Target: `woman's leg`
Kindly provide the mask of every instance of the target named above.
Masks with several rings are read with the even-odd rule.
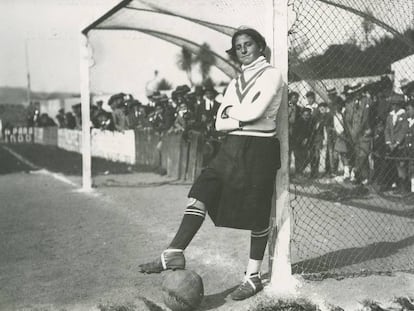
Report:
[[[200,201],[193,198],[189,198],[186,210],[185,211],[180,225],[175,236],[166,250],[164,250],[160,257],[153,261],[139,266],[142,273],[159,273],[165,270],[172,269],[185,269],[185,259],[183,252],[189,244],[201,226],[205,218],[206,212],[205,204]]]
[[[206,212],[205,204],[200,201],[193,198],[189,198],[186,210],[185,211],[179,228],[174,238],[167,249],[179,249],[184,250],[188,246],[192,239],[198,231],[202,224],[205,218]]]
[[[243,300],[252,296],[263,289],[263,287],[260,274],[265,251],[268,239],[270,228],[259,231],[251,231],[250,248],[250,254],[244,279],[241,285],[230,295],[233,300]]]

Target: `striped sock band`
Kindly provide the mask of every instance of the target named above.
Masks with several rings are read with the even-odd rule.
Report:
[[[260,231],[252,231],[251,233],[251,237],[256,238],[267,237],[270,231],[270,227],[269,227],[265,229]]]
[[[190,215],[199,216],[203,218],[204,220],[206,213],[204,210],[200,209],[197,208],[192,206],[188,206],[185,211],[184,214],[185,215]]]
[[[187,247],[201,226],[205,218],[206,212],[202,209],[197,208],[189,204],[186,209],[183,216],[182,221],[178,230],[176,234],[169,247],[170,248],[182,249],[183,251]]]

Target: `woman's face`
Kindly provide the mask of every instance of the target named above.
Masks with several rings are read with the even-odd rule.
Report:
[[[235,47],[237,59],[238,59],[240,63],[244,65],[248,65],[255,61],[261,54],[261,49],[259,46],[249,35],[245,34],[240,34],[242,35],[237,36],[235,40]]]

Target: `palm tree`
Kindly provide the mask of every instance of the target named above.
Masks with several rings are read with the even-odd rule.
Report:
[[[194,62],[192,53],[188,47],[184,46],[183,46],[181,50],[181,52],[178,56],[177,63],[179,69],[185,71],[187,75],[187,77],[192,87],[193,83],[191,74],[192,68],[193,62]]]
[[[365,43],[365,47],[368,47],[369,45],[369,38],[371,33],[374,29],[375,25],[371,19],[370,17],[374,15],[373,14],[368,8],[365,11],[365,12],[367,16],[363,18],[361,24],[364,34]]]
[[[169,81],[164,78],[162,78],[159,82],[157,86],[157,90],[159,91],[164,90],[170,90],[172,89],[172,85]]]
[[[209,74],[212,66],[215,65],[216,61],[215,57],[212,52],[209,45],[207,43],[203,43],[200,47],[200,48],[196,56],[195,61],[200,63],[200,68],[202,79],[202,84],[205,84],[206,80],[209,78]]]

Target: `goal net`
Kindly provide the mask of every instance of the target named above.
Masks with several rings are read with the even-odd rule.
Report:
[[[414,74],[414,3],[409,0],[388,1],[384,0],[293,0],[289,3],[294,23],[289,34],[289,117],[290,187],[293,221],[291,241],[293,272],[317,278],[414,270],[414,208],[413,165],[414,157],[412,139],[413,128],[412,102]]]

